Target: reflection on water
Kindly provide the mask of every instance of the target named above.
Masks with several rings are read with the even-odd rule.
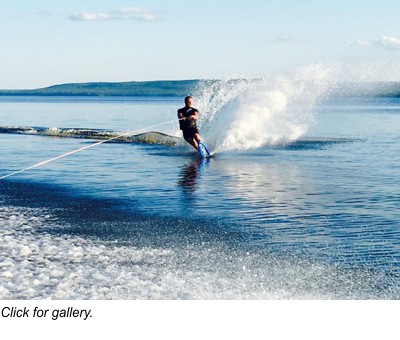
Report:
[[[204,164],[209,162],[208,158],[207,160],[200,158],[200,159],[186,163],[181,169],[180,173],[180,177],[178,181],[178,185],[182,188],[184,194],[189,196],[197,189],[198,185],[198,178]]]
[[[239,157],[226,154],[211,160],[199,177],[200,170],[196,162],[187,163],[181,170],[179,184],[185,199],[181,202],[185,207],[185,213],[193,216],[222,217],[230,222],[230,229],[246,232],[252,245],[267,249],[294,253],[347,264],[362,263],[366,265],[385,266],[398,264],[400,251],[398,223],[388,215],[371,209],[371,196],[364,186],[364,192],[359,191],[359,181],[341,176],[336,164],[307,161],[290,162],[274,157]],[[348,198],[348,204],[343,204],[344,196]],[[185,205],[185,200],[191,197],[190,204]],[[356,198],[355,204],[350,203]]]

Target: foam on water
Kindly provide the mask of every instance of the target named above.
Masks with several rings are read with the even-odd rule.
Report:
[[[300,70],[291,76],[280,76],[259,80],[223,80],[215,82],[205,82],[199,86],[196,96],[196,104],[202,114],[200,124],[209,145],[214,151],[241,150],[256,148],[268,144],[274,144],[292,142],[306,133],[314,118],[313,107],[317,99],[332,87],[335,82],[335,68],[317,65]]]
[[[93,237],[84,237],[71,233],[63,234],[63,230],[74,227],[61,219],[49,209],[20,207],[1,204],[0,237],[3,241],[0,245],[0,299],[210,299],[329,299],[336,298],[351,299],[390,298],[399,297],[399,286],[383,274],[360,270],[344,271],[337,266],[311,262],[307,260],[265,252],[232,249],[221,243],[183,244],[172,234],[174,246],[164,247],[151,246],[139,247],[122,241],[115,237],[111,240]]]

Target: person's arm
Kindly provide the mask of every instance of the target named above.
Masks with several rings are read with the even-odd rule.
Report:
[[[198,112],[196,109],[193,114],[188,117],[188,119],[193,120],[197,120],[198,118]]]
[[[185,116],[184,118],[183,114],[179,109],[177,112],[178,119],[180,119],[185,120]]]

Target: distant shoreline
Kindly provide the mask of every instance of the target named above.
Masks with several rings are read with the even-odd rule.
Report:
[[[88,94],[80,93],[76,94],[60,93],[53,93],[49,94],[41,93],[13,93],[18,90],[13,90],[9,94],[8,90],[0,90],[0,96],[7,97],[5,96],[16,97],[89,97],[93,98],[110,97],[127,97],[125,98],[134,97],[144,97],[142,98],[149,97],[147,98],[155,97],[176,98],[180,98],[184,95],[164,94]],[[19,91],[24,91],[23,89]]]
[[[24,90],[0,90],[0,96],[65,96],[100,97],[104,96],[115,97],[121,97],[138,96],[147,97],[155,96],[178,97],[185,96],[192,93],[201,80],[183,80],[181,81],[155,81],[133,82],[117,82],[113,83],[107,82],[81,83],[62,84],[38,89]]]
[[[63,97],[180,97],[193,94],[201,83],[206,84],[214,84],[220,80],[195,80],[174,80],[130,82],[102,82],[80,83],[61,84],[43,88],[26,90],[0,90],[0,96],[8,96]],[[330,94],[333,97],[377,97],[400,98],[400,82],[371,82],[367,83],[344,83],[338,84]]]

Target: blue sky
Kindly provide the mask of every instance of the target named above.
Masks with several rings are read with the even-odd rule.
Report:
[[[0,0],[2,7],[0,15],[0,36],[2,43],[0,58],[1,72],[0,89],[35,88],[70,82],[115,81],[242,77],[261,77],[289,72],[301,67],[317,63],[340,62],[352,65],[385,63],[395,69],[400,69],[400,15],[400,1],[396,0],[331,0],[273,0],[230,1],[226,0],[147,0],[52,0]],[[382,80],[400,80],[399,75],[389,71],[381,75]]]

